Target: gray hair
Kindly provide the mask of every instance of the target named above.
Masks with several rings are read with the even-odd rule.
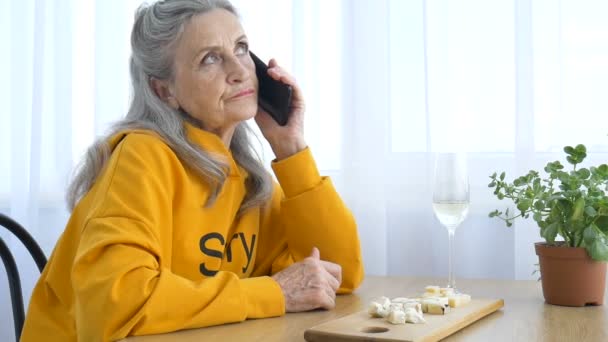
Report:
[[[185,120],[193,121],[187,114],[173,108],[157,97],[150,84],[150,77],[162,80],[173,80],[173,72],[174,48],[186,25],[192,17],[218,8],[226,10],[238,16],[235,8],[226,0],[163,0],[150,5],[141,5],[137,10],[131,36],[132,54],[130,60],[130,71],[133,90],[133,95],[127,116],[113,125],[108,135],[96,141],[87,151],[85,156],[76,170],[72,181],[67,190],[67,204],[72,211],[77,203],[92,187],[111,154],[108,142],[109,137],[122,131],[142,129],[152,131],[159,135],[185,165],[196,172],[210,188],[210,195],[204,205],[209,206],[214,203],[226,179],[229,168],[229,163],[200,148],[187,139],[184,124]],[[265,169],[250,140],[251,128],[244,122],[240,122],[236,128],[229,148],[237,164],[244,168],[248,173],[246,181],[246,195],[239,209],[239,214],[253,207],[263,206],[270,199],[273,188],[271,176]]]

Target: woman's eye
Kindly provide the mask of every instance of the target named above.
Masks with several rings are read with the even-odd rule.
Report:
[[[220,57],[216,54],[214,53],[210,53],[204,57],[201,63],[202,64],[207,65],[214,64],[220,61]]]
[[[238,43],[236,50],[236,54],[239,55],[243,55],[248,53],[248,47],[247,43],[241,42],[242,43]]]

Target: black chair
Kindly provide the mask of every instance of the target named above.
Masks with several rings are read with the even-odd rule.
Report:
[[[22,289],[17,266],[14,258],[7,245],[0,236],[0,255],[5,266],[8,278],[10,291],[16,341],[19,341],[21,334],[25,318]],[[7,216],[0,213],[0,225],[6,228],[18,238],[25,246],[32,256],[41,273],[47,262],[46,257],[40,247],[29,233],[19,223]]]

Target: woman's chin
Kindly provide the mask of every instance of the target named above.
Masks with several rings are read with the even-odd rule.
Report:
[[[234,120],[235,121],[245,121],[255,117],[256,114],[258,109],[257,104],[254,105],[256,106],[250,106],[244,107],[234,111],[231,111],[232,115],[231,116]]]

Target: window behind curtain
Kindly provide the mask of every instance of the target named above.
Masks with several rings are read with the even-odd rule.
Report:
[[[515,30],[520,29],[513,0],[491,1],[478,0],[446,1],[390,1],[391,112],[392,152],[420,152],[458,147],[471,152],[514,152],[516,99]],[[532,130],[535,152],[558,152],[566,144],[584,143],[597,153],[608,151],[608,39],[608,3],[602,0],[542,0],[531,1],[532,45],[528,54],[532,56],[533,104]]]

